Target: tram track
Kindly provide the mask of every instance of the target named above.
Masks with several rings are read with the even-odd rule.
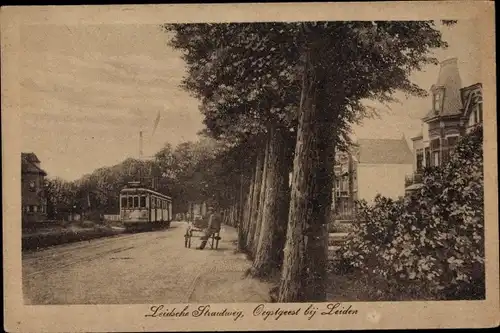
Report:
[[[129,235],[121,235],[104,239],[99,239],[99,243],[82,241],[86,244],[70,244],[73,246],[65,246],[62,252],[57,246],[48,249],[30,253],[23,254],[23,260],[32,271],[28,271],[23,272],[23,277],[31,277],[45,273],[50,273],[82,263],[91,261],[108,255],[127,251],[136,248],[149,245],[158,241],[169,237],[168,234],[160,235],[156,233],[152,234],[153,238],[147,237],[143,239],[145,233],[138,233]],[[126,246],[127,243],[133,246]]]

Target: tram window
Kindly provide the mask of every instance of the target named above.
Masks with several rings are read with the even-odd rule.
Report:
[[[127,204],[127,197],[122,197],[121,200],[121,204],[122,208],[126,208]]]
[[[127,208],[133,208],[133,197],[131,196],[126,197],[128,198],[128,203]]]
[[[139,200],[138,196],[134,196],[133,199],[133,207],[135,208],[139,207]]]
[[[140,199],[140,206],[141,208],[145,208],[146,206],[146,198],[145,196],[141,196]]]
[[[152,209],[156,208],[156,199],[155,197],[151,197],[151,208],[154,208]]]

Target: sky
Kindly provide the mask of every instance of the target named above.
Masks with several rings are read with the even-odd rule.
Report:
[[[198,101],[178,86],[185,74],[185,66],[179,52],[168,46],[168,36],[156,25],[114,25],[75,26],[45,25],[23,27],[21,31],[21,43],[24,49],[20,56],[22,127],[22,151],[36,153],[49,176],[73,180],[100,167],[117,164],[129,157],[137,157],[139,153],[139,130],[144,132],[144,156],[151,156],[167,143],[175,145],[182,142],[197,139],[197,133],[203,128],[202,117],[198,109]],[[407,100],[401,95],[401,103],[388,105],[390,109],[381,106],[380,118],[367,120],[353,127],[354,136],[358,138],[401,138],[404,134],[408,140],[419,130],[421,117],[429,110],[430,102],[428,98],[412,98]],[[435,51],[435,56],[441,60],[457,56],[463,85],[469,85],[480,81],[477,43],[479,37],[473,21],[461,21],[455,26],[442,28],[443,37],[449,44],[449,49]],[[439,66],[430,66],[413,75],[412,80],[426,90],[437,80]],[[160,112],[160,121],[153,136],[152,132],[154,120]]]

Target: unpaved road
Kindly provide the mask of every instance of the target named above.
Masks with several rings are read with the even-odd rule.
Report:
[[[217,250],[210,250],[209,246],[203,251],[195,250],[200,240],[195,238],[191,248],[185,248],[183,236],[187,225],[183,222],[173,222],[170,229],[122,235],[63,245],[38,251],[23,253],[22,263],[23,269],[23,289],[25,304],[100,304],[169,303],[246,301],[251,302],[265,301],[267,286],[259,282],[242,278],[242,273],[249,267],[249,263],[242,254],[234,254],[236,233],[232,227],[223,227],[221,234],[222,239]]]

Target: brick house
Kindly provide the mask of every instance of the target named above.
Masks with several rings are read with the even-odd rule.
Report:
[[[410,192],[419,189],[422,177],[422,172],[425,167],[434,167],[446,163],[459,138],[468,132],[477,125],[483,123],[482,86],[480,82],[463,88],[456,58],[452,58],[441,62],[437,83],[430,88],[432,99],[430,109],[423,118],[420,132],[413,139],[413,174],[406,179],[406,191]]]
[[[44,181],[47,174],[40,166],[40,161],[34,153],[21,153],[21,180],[22,186],[21,190],[22,200],[22,218],[23,224],[45,220],[47,216],[47,200],[44,188]]]
[[[405,138],[397,139],[358,139],[348,153],[340,153],[336,154],[335,176],[333,196],[333,210],[337,219],[351,219],[355,209],[355,201],[362,200],[372,202],[377,194],[395,199],[405,194],[405,186],[404,182],[405,176],[412,172],[413,156]]]

